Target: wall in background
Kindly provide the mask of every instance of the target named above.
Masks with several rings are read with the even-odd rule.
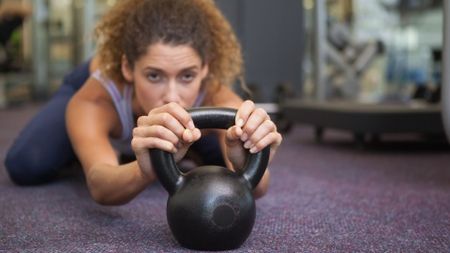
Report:
[[[256,100],[260,102],[271,102],[275,100],[276,96],[275,91],[278,84],[284,82],[291,83],[297,94],[295,95],[300,95],[302,89],[303,77],[303,71],[302,67],[305,41],[304,35],[303,6],[302,1],[294,0],[256,0],[216,0],[217,3],[227,17],[234,28],[242,44],[244,56],[246,73],[246,80],[249,85],[256,87]]]

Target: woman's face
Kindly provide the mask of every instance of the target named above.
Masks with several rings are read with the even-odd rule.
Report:
[[[146,54],[140,57],[135,63],[134,68],[130,68],[124,56],[122,63],[122,71],[124,76],[129,82],[134,83],[136,98],[144,114],[155,108],[171,102],[177,103],[186,108],[192,107],[199,93],[202,81],[208,75],[208,68],[207,64],[202,64],[202,60],[193,48],[187,45],[173,46],[160,43],[157,43],[150,46],[147,50]]]

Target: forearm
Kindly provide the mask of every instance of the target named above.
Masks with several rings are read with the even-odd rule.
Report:
[[[261,198],[262,197],[267,193],[269,185],[270,179],[270,173],[268,168],[267,168],[263,176],[257,186],[253,191],[253,195],[255,199]]]
[[[88,185],[91,195],[96,202],[103,205],[120,205],[125,204],[132,200],[137,195],[141,192],[155,179],[155,175],[146,175],[142,173],[136,161],[131,163],[118,166],[107,165],[105,164],[97,165],[90,169],[86,176]]]

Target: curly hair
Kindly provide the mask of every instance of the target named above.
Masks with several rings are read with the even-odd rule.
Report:
[[[234,32],[229,23],[212,0],[121,0],[114,6],[110,10],[102,19],[95,30],[98,46],[97,53],[100,59],[100,69],[110,78],[118,82],[125,82],[121,69],[121,59],[124,54],[132,68],[136,60],[145,53],[149,46],[155,43],[160,42],[171,45],[189,45],[198,53],[203,63],[207,63],[209,67],[209,74],[203,83],[210,88],[217,88],[221,85],[229,86],[238,78],[242,79],[243,71],[243,62],[241,48]]]

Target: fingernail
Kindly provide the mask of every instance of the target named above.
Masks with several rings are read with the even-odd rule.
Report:
[[[252,145],[253,144],[249,141],[248,141],[244,143],[244,148],[249,149]]]
[[[192,130],[196,127],[195,126],[192,120],[190,122],[189,120],[188,127],[188,128]]]
[[[256,153],[257,152],[257,148],[255,147],[252,148],[248,151],[251,153]]]
[[[194,133],[198,133],[196,134],[201,137],[201,131],[197,128],[196,127],[193,131],[193,135]]]
[[[188,129],[185,129],[184,134],[188,139],[188,140],[186,141],[191,142],[193,137],[193,133]]]
[[[243,133],[241,137],[241,141],[246,142],[248,138],[248,135],[245,133]]]
[[[239,127],[237,127],[235,132],[236,136],[240,139],[243,133],[242,129]]]
[[[178,144],[177,145],[173,145],[172,148],[172,152],[175,153],[178,151],[177,147],[176,147]]]
[[[237,120],[237,126],[242,127],[244,124],[244,120],[240,118]]]

